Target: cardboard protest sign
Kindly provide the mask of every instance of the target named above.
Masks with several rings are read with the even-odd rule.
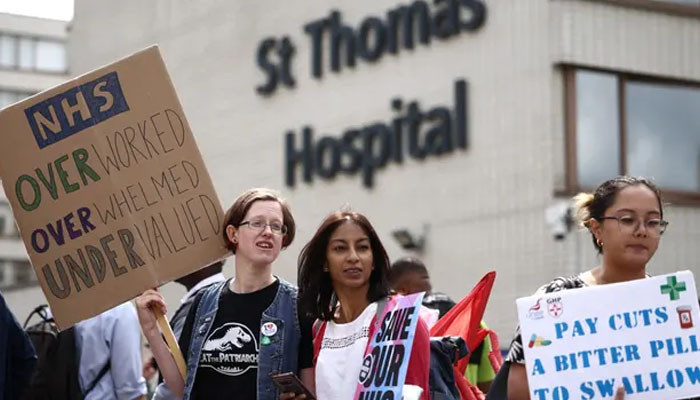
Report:
[[[395,296],[388,300],[381,314],[377,316],[378,328],[373,336],[369,340],[365,354],[354,399],[359,400],[382,399],[401,399],[416,329],[418,322],[420,308],[424,292],[406,296]]]
[[[626,391],[625,399],[635,400],[650,399],[683,399],[700,395],[700,315],[695,283],[691,271],[677,273],[623,283],[604,285],[532,296],[517,301],[531,399],[580,399],[587,400],[612,398],[617,387],[624,386]]]
[[[220,204],[158,49],[154,46],[17,103],[0,112],[0,176],[30,258],[59,327],[65,328],[134,297],[148,288],[155,287],[225,257],[227,253],[222,233],[223,215]]]

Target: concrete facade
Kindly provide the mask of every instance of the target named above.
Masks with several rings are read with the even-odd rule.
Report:
[[[355,67],[331,73],[326,62],[322,80],[311,77],[311,39],[303,26],[339,10],[344,23],[356,29],[369,16],[381,18],[404,2],[387,0],[345,2],[312,0],[300,4],[269,1],[205,1],[99,2],[76,0],[69,47],[71,71],[78,75],[154,43],[158,43],[224,208],[228,207],[242,190],[258,185],[280,189],[291,203],[298,226],[297,239],[281,256],[274,269],[282,277],[295,282],[297,254],[327,213],[346,205],[369,216],[393,259],[406,253],[391,236],[391,232],[402,227],[418,232],[426,225],[426,248],[420,255],[428,265],[435,288],[459,299],[490,269],[499,273],[484,320],[501,334],[502,346],[506,346],[517,322],[514,299],[528,294],[555,276],[576,273],[595,266],[598,261],[587,233],[575,230],[558,242],[545,222],[545,210],[563,197],[555,195],[566,190],[566,144],[564,75],[561,64],[568,64],[700,82],[700,18],[625,7],[601,1],[568,0],[486,1],[487,17],[481,28],[389,55],[374,62],[358,61]],[[454,81],[467,81],[469,148],[418,161],[410,157],[377,170],[373,188],[363,187],[361,174],[302,182],[300,166],[295,187],[285,186],[285,134],[292,130],[300,147],[302,127],[313,126],[315,140],[379,122],[390,123],[395,115],[390,106],[393,98],[418,102],[424,111],[436,106],[454,107]],[[668,206],[666,218],[672,223],[648,269],[653,274],[688,268],[700,274],[700,210],[692,206]],[[261,96],[254,89],[265,82],[265,75],[256,64],[256,53],[262,40],[287,36],[296,48],[291,64],[295,88],[280,86],[273,95]],[[170,288],[170,302],[182,291]]]
[[[30,63],[23,65],[19,63],[20,54],[19,41],[31,41],[35,46],[37,42],[51,43],[58,46],[64,50],[62,62],[66,62],[65,47],[68,34],[67,27],[69,22],[0,13],[0,35],[2,42],[0,53],[3,61],[0,65],[0,108],[63,82],[68,78],[68,71],[64,69],[58,70],[53,69],[47,70],[38,60],[36,47],[30,51],[34,58]],[[19,316],[26,316],[32,308],[45,300],[37,283],[34,272],[31,268],[25,248],[18,234],[10,207],[2,187],[0,187],[0,217],[2,221],[0,228],[0,288],[15,313]],[[5,54],[8,50],[16,52],[10,59],[15,61],[10,63]],[[4,40],[11,37],[9,44]]]

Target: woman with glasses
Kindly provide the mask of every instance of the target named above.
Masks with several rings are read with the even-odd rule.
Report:
[[[230,249],[235,255],[235,278],[212,285],[198,293],[185,322],[179,343],[187,364],[187,378],[183,381],[172,357],[159,331],[151,307],[157,307],[165,314],[166,306],[162,296],[156,290],[149,290],[137,299],[140,323],[168,388],[162,391],[167,398],[173,393],[177,398],[192,399],[243,399],[276,400],[280,395],[270,378],[270,373],[295,372],[307,386],[313,388],[311,328],[309,323],[300,324],[297,309],[297,288],[273,275],[272,265],[282,249],[292,244],[295,234],[295,223],[287,203],[276,192],[266,189],[251,189],[239,196],[225,215],[224,235]]]
[[[575,201],[576,214],[580,223],[590,231],[594,247],[601,256],[601,263],[592,269],[572,277],[560,277],[539,289],[538,293],[547,293],[590,286],[629,281],[647,277],[646,266],[657,249],[662,235],[668,223],[663,220],[663,208],[659,190],[652,182],[644,178],[622,176],[604,182],[592,193],[582,193],[576,196]],[[518,328],[515,338],[511,344],[506,360],[508,370],[507,385],[508,400],[517,400],[530,399],[521,336]],[[615,399],[624,398],[624,391],[618,390]]]
[[[388,278],[390,267],[389,258],[376,232],[366,217],[359,213],[338,211],[327,217],[299,255],[299,281],[301,310],[307,315],[318,320],[314,332],[315,386],[318,400],[334,400],[353,399],[358,383],[368,342],[376,327],[374,323],[378,309],[378,302],[389,297],[389,285]],[[424,390],[421,399],[429,399],[428,388],[429,354],[429,334],[425,323],[419,318],[404,384],[418,387]],[[284,394],[281,399],[292,399],[294,394]]]

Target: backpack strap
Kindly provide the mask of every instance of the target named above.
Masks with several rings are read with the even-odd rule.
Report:
[[[47,304],[42,304],[33,309],[33,310],[26,319],[22,328],[26,330],[28,324],[31,319],[35,314],[40,316],[39,317],[44,321],[42,322],[52,322],[53,320],[54,319],[49,317],[47,312],[48,306]]]
[[[368,340],[368,346],[370,345],[371,341],[374,336],[378,331],[381,325],[382,320],[381,319],[383,313],[386,307],[389,297],[383,297],[377,301],[377,306],[375,316],[373,322],[369,325]]]
[[[370,335],[370,340],[374,332],[377,332],[381,324],[381,317],[387,304],[389,298],[387,297],[383,297],[377,301],[377,307],[374,322],[373,330],[371,330]]]
[[[325,329],[327,325],[327,321],[316,319],[313,324],[312,328],[313,348],[313,364],[315,368],[317,360],[320,353],[321,346],[323,337],[325,333]]]
[[[317,319],[313,322],[312,329],[312,336],[313,340],[315,340],[324,321],[319,320],[321,319]]]
[[[92,391],[99,382],[106,374],[110,369],[111,365],[112,364],[108,361],[85,391],[84,394],[85,398]]]
[[[497,334],[493,330],[489,330],[489,336],[491,343],[492,347],[489,353],[488,357],[491,364],[493,368],[496,372],[500,370],[504,362],[500,350],[499,342]]]

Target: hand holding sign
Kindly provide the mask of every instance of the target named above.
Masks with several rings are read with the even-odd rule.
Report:
[[[616,392],[615,399],[613,400],[623,400],[625,397],[625,391],[624,386],[622,386],[618,388]]]
[[[171,363],[160,363],[159,367],[164,378],[169,384],[174,393],[181,393],[184,389],[184,383],[186,380],[186,367],[183,356],[172,330],[165,316],[167,312],[166,304],[162,295],[156,289],[149,289],[136,299],[137,313],[142,330],[151,347],[151,351],[156,359],[169,359],[166,355],[172,355],[179,374],[179,379]],[[167,347],[165,347],[163,342],[160,338],[161,332],[165,336]],[[157,329],[160,325],[160,331]]]
[[[167,314],[167,308],[164,297],[156,290],[150,288],[140,296],[136,298],[135,302],[140,325],[145,337],[149,339],[157,337],[160,333],[158,329],[156,313],[163,314]]]

